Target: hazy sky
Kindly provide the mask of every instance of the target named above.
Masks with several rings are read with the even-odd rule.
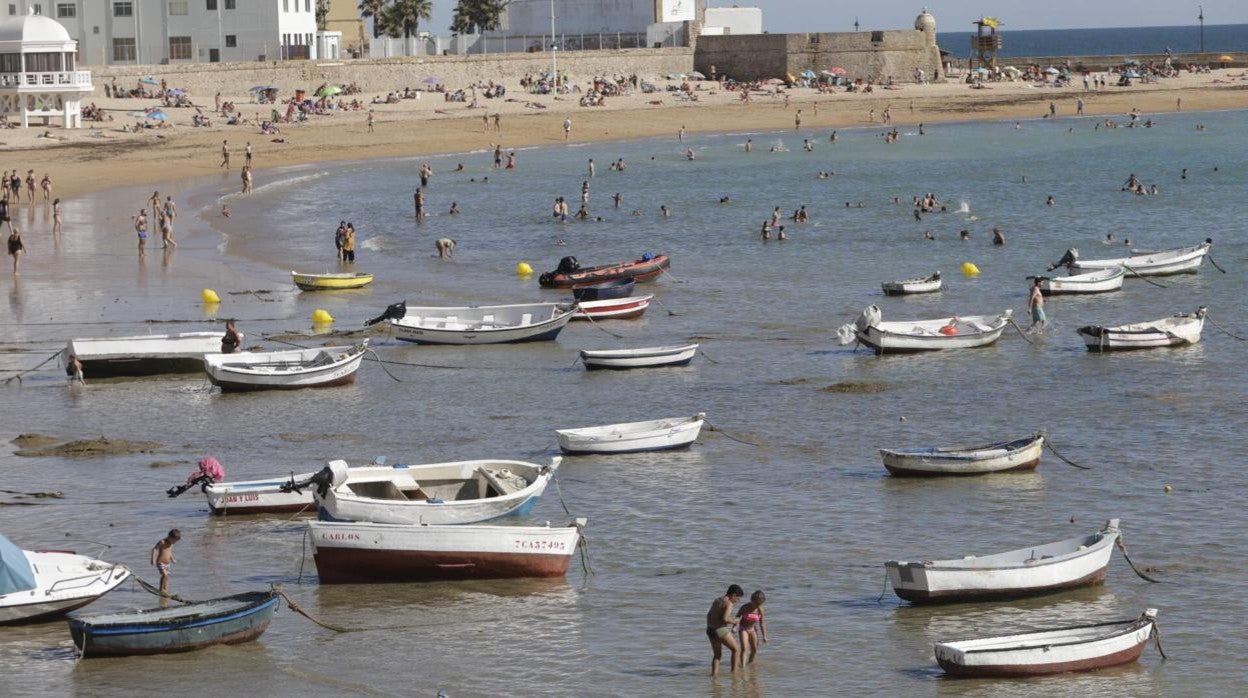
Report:
[[[911,26],[915,17],[925,4],[938,21],[938,31],[972,31],[971,22],[983,15],[995,16],[1005,23],[1005,29],[1088,28],[1106,27],[1196,25],[1199,6],[1203,5],[1206,24],[1248,24],[1248,0],[1169,1],[1141,0],[1046,0],[1027,2],[1008,0],[875,0],[859,2],[840,0],[708,0],[711,6],[753,6],[763,9],[764,29],[773,32],[829,31],[852,31],[855,16],[863,29],[897,29]],[[436,34],[447,34],[455,0],[434,0],[434,17],[429,29]]]

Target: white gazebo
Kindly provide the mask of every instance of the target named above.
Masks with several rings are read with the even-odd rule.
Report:
[[[45,125],[50,117],[62,117],[64,128],[81,128],[81,98],[93,92],[90,71],[76,70],[77,44],[62,25],[50,18],[33,13],[0,21],[0,116],[19,115],[22,127],[28,127],[30,116],[43,117]]]

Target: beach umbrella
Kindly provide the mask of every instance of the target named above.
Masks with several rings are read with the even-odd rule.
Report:
[[[343,91],[340,87],[330,85],[323,88],[315,94],[320,97],[328,97],[336,95]]]
[[[705,75],[698,71],[694,71],[689,73],[689,77],[700,80],[706,79]]]
[[[165,112],[158,110],[153,111],[145,113],[145,118],[154,120],[163,121],[167,120],[168,116]]]
[[[160,82],[151,76],[146,76],[140,79],[140,83],[151,85],[158,85]]]
[[[421,83],[428,85],[436,85],[441,83],[442,81],[439,77],[430,76],[423,79]]]
[[[1059,70],[1053,67],[1049,67],[1043,72],[1050,75],[1054,75],[1061,74]]]
[[[674,80],[684,79],[686,76],[682,73],[672,73],[667,75],[667,79]]]
[[[182,95],[186,94],[186,90],[183,88],[173,88],[168,90],[168,94],[176,96]]]
[[[834,75],[842,76],[847,74],[847,70],[845,68],[837,66],[838,67],[832,67],[825,71],[824,72],[833,74]]]
[[[809,69],[807,69],[802,72],[802,76],[808,79],[814,79],[817,77],[814,71]]]
[[[1133,70],[1129,70],[1124,73],[1124,77],[1129,78],[1139,78],[1140,74]]]
[[[1234,59],[1228,55],[1221,55],[1218,60],[1225,63],[1233,62]]]
[[[147,112],[143,111],[131,111],[127,113],[129,117],[138,118],[144,118],[147,116]]]

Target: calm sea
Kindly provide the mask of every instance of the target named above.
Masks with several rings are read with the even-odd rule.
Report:
[[[307,330],[313,309],[327,308],[347,330],[397,300],[438,305],[561,299],[513,272],[521,259],[544,271],[569,253],[592,265],[659,251],[673,256],[672,275],[645,287],[663,303],[640,321],[609,324],[622,340],[584,323],[569,327],[556,343],[468,348],[418,348],[375,336],[381,357],[430,367],[365,365],[354,387],[296,393],[220,395],[199,376],[94,382],[84,390],[67,390],[57,369],[0,388],[1,440],[26,432],[157,440],[159,453],[75,460],[0,455],[0,487],[9,492],[64,491],[64,500],[35,500],[0,494],[0,529],[22,546],[91,549],[84,539],[112,545],[106,555],[152,579],[148,549],[171,526],[182,528],[173,587],[193,599],[282,584],[305,609],[329,623],[378,630],[338,635],[284,611],[258,643],[179,656],[76,662],[63,622],[0,630],[5,695],[251,694],[452,696],[1229,695],[1242,693],[1248,601],[1237,572],[1248,567],[1248,479],[1241,456],[1248,451],[1248,347],[1209,325],[1200,345],[1117,356],[1088,355],[1074,328],[1149,320],[1208,306],[1214,322],[1248,336],[1243,309],[1248,243],[1240,203],[1248,177],[1246,113],[1154,114],[1155,128],[1093,130],[1093,119],[1056,119],[901,128],[900,142],[887,146],[874,128],[822,131],[692,136],[693,163],[675,138],[520,150],[516,172],[493,171],[488,152],[431,158],[430,218],[418,226],[410,208],[421,158],[262,171],[253,197],[236,196],[237,175],[173,189],[186,219],[178,252],[136,259],[128,216],[150,191],[122,191],[70,203],[63,240],[50,240],[45,212],[21,212],[32,251],[19,284],[2,274],[0,369],[34,365],[74,336],[203,329],[199,290],[214,287],[252,344],[270,332]],[[568,459],[529,521],[564,520],[564,508],[589,519],[591,576],[575,561],[566,581],[319,587],[300,523],[282,517],[212,518],[196,494],[164,498],[204,454],[218,457],[232,480],[309,470],[332,458],[417,462],[484,457],[543,459],[555,454],[554,429],[698,413],[750,446],[709,431],[688,452]],[[1096,297],[1050,300],[1051,331],[1029,344],[1012,332],[990,349],[890,358],[835,345],[835,328],[875,303],[892,319],[1024,311],[1028,279],[1073,245],[1089,258],[1123,254],[1122,239],[1156,250],[1209,238],[1222,267]],[[1105,586],[1017,602],[910,608],[883,591],[883,561],[981,555],[1089,533],[1119,517],[1133,559],[1166,583],[1146,584],[1116,555]],[[1150,648],[1140,663],[1105,672],[1017,681],[947,681],[934,666],[932,642],[1038,627],[1133,617],[1157,607],[1167,661]],[[877,448],[1013,439],[1045,428],[1063,454],[1094,469],[1077,471],[1046,454],[1037,472],[962,480],[906,481],[886,477]],[[710,683],[703,616],[729,583],[766,591],[771,643],[743,677]],[[686,369],[590,374],[575,364],[578,349],[680,343],[697,337],[706,353]],[[358,267],[379,277],[361,293],[297,294],[288,271],[334,269],[333,229],[347,219],[361,232]],[[604,221],[558,225],[547,214],[556,195],[577,202],[589,157],[597,162],[589,209]],[[942,270],[948,289],[924,298],[883,298],[879,282]],[[759,241],[756,231],[775,205],[787,214],[805,204],[811,217],[783,243]],[[151,605],[152,597],[127,586],[88,609],[104,611]],[[949,208],[915,221],[909,200],[933,191]],[[1162,193],[1138,197],[1119,190],[1132,172]],[[459,240],[454,262],[436,260],[433,241],[445,235]],[[853,380],[880,392],[839,392],[828,387]],[[988,243],[994,225],[1009,236],[1004,248]],[[957,272],[969,260],[983,271],[976,279]]]
[[[1196,24],[1184,26],[1043,30],[1012,30],[1006,25],[999,30],[1003,38],[1003,46],[998,55],[1002,57],[1081,56],[1148,54],[1161,54],[1168,48],[1177,53],[1195,53],[1201,51],[1201,28]],[[1208,53],[1239,52],[1248,51],[1248,25],[1230,24],[1204,26],[1204,51]],[[953,32],[941,31],[938,36],[940,47],[958,57],[966,58],[970,54],[970,39],[974,32]]]

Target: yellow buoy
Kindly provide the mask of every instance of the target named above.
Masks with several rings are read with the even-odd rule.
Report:
[[[317,308],[312,314],[312,322],[317,325],[333,323],[334,319],[326,310]]]
[[[974,264],[970,262],[964,262],[961,267],[961,271],[965,276],[970,277],[978,276],[980,273],[980,269]]]
[[[201,291],[201,298],[204,303],[219,303],[220,299],[218,295],[213,289],[206,288]]]
[[[1172,492],[1172,487],[1169,485],[1165,485],[1164,490],[1164,492],[1168,494]]]
[[[527,262],[521,261],[516,266],[516,271],[517,275],[522,276],[530,276],[533,272],[533,268]]]

